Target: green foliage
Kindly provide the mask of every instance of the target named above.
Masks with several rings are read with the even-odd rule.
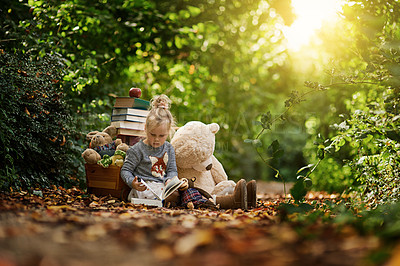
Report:
[[[160,82],[160,91],[166,88],[178,106],[173,110],[179,123],[183,124],[191,120],[200,120],[207,123],[216,122],[222,127],[217,136],[217,143],[216,156],[220,158],[231,179],[249,178],[266,178],[273,177],[263,163],[256,159],[257,153],[247,148],[242,147],[243,140],[253,137],[259,128],[252,121],[261,113],[265,112],[266,106],[274,106],[277,97],[282,97],[287,93],[290,77],[285,78],[288,73],[284,61],[286,57],[281,42],[283,35],[275,36],[274,25],[279,21],[278,17],[269,16],[270,6],[264,1],[228,1],[224,2],[216,1],[198,1],[189,3],[198,7],[202,11],[199,15],[182,22],[188,27],[192,29],[192,34],[187,36],[188,45],[181,48],[186,52],[179,58],[172,62],[170,57],[165,65],[169,70],[169,80],[163,80],[159,77],[164,73],[155,73],[154,77]],[[184,9],[187,3],[182,3],[169,8],[175,12],[179,9]],[[276,37],[276,43],[268,43],[267,38]],[[257,171],[251,171],[247,165],[252,165]],[[162,56],[160,63],[164,63]],[[242,163],[245,159],[247,164]]]
[[[63,73],[63,65],[58,57],[49,55],[43,58],[33,58],[27,55],[15,54],[0,49],[0,81],[1,85],[0,98],[0,103],[2,107],[0,114],[0,139],[2,168],[0,169],[1,183],[1,191],[12,188],[23,188],[35,186],[48,186],[52,184],[66,186],[71,183],[70,176],[74,170],[70,137],[73,132],[70,127],[71,117],[60,84]]]
[[[331,144],[325,149],[338,151],[345,146],[350,146],[351,150],[357,150],[357,153],[350,153],[351,157],[346,161],[346,165],[351,168],[352,172],[358,184],[361,185],[356,188],[361,194],[362,199],[373,206],[387,202],[393,202],[399,200],[398,192],[400,188],[399,185],[399,175],[397,167],[399,161],[398,156],[400,146],[397,135],[392,132],[397,132],[399,125],[397,121],[397,114],[390,113],[383,109],[376,109],[375,107],[367,111],[358,110],[348,119],[338,125],[339,129],[339,134],[332,138]]]
[[[275,171],[275,178],[281,179],[285,184],[287,180],[282,174],[278,167],[272,165],[278,165],[278,159],[284,156],[284,150],[281,146],[278,140],[274,140],[264,151],[262,142],[260,139],[266,130],[271,130],[271,127],[279,121],[286,122],[290,109],[304,101],[309,94],[327,89],[326,88],[316,83],[306,83],[305,85],[312,89],[306,92],[302,93],[298,91],[292,91],[285,103],[285,110],[279,115],[275,117],[272,116],[270,110],[260,116],[260,121],[257,121],[262,128],[261,129],[254,139],[246,139],[244,143],[251,143],[256,150],[263,163],[274,171]],[[304,170],[312,167],[312,169],[308,172],[306,176],[299,175],[293,187],[290,192],[296,202],[304,201],[303,200],[312,185],[312,181],[309,177],[324,156],[324,152],[321,152],[319,158],[319,162],[315,165],[309,165],[309,166],[300,168],[297,172],[298,173]]]
[[[323,160],[320,163],[313,173],[310,177],[312,181],[313,185],[313,190],[320,191],[326,191],[329,193],[340,193],[353,187],[357,187],[357,182],[354,181],[354,178],[351,173],[351,169],[349,166],[343,165],[343,163],[331,157],[328,157]]]
[[[222,2],[216,1],[145,1],[119,1],[105,2],[58,0],[50,2],[42,1],[9,2],[10,16],[24,14],[18,18],[12,17],[15,27],[7,33],[5,38],[15,40],[6,43],[8,48],[16,47],[29,53],[41,56],[47,53],[59,53],[65,60],[67,72],[63,79],[64,92],[69,100],[76,124],[76,130],[84,134],[89,131],[102,129],[109,124],[111,110],[115,95],[126,96],[129,88],[135,86],[142,88],[143,98],[149,99],[156,94],[164,93],[170,96],[174,103],[172,110],[180,125],[192,120],[200,120],[206,123],[218,122],[222,129],[218,135],[216,155],[221,158],[232,179],[238,179],[249,175],[242,158],[251,158],[249,163],[261,170],[253,176],[264,176],[264,169],[252,151],[240,147],[243,140],[254,135],[256,128],[249,122],[264,111],[266,104],[273,106],[277,95],[285,95],[290,86],[290,66],[284,63],[286,56],[280,42],[283,36],[274,25],[282,19],[278,16],[269,16],[270,12],[284,13],[289,1],[275,10],[265,1],[253,0],[244,2],[238,0]],[[87,146],[80,138],[73,144],[82,149]],[[285,20],[290,21],[290,14],[286,13]],[[269,42],[270,37],[275,39],[274,43]]]
[[[351,94],[346,98],[336,99],[335,108],[330,109],[341,110],[335,114],[342,120],[328,120],[317,125],[319,132],[327,138],[324,142],[317,143],[318,152],[328,157],[313,178],[314,183],[321,189],[341,191],[346,187],[358,192],[362,201],[374,207],[380,204],[398,201],[399,177],[397,171],[399,144],[398,132],[399,128],[398,117],[399,113],[398,106],[399,78],[397,67],[399,60],[399,48],[395,44],[400,40],[399,30],[392,25],[399,22],[398,3],[391,1],[384,4],[373,4],[369,1],[360,1],[356,4],[344,7],[344,14],[347,20],[341,36],[353,36],[356,41],[349,41],[342,37],[343,43],[348,43],[350,49],[344,49],[337,53],[334,60],[341,61],[340,67],[336,67],[329,71],[330,79],[330,84],[325,86],[331,90],[339,91],[346,91]],[[329,130],[325,130],[330,122]],[[357,51],[355,57],[353,50]]]
[[[280,213],[280,218],[283,220],[287,220],[289,215],[294,214],[298,215],[299,214],[305,214],[307,215],[313,212],[317,212],[315,206],[302,202],[303,203],[296,202],[294,203],[280,203],[278,209]]]
[[[375,205],[385,201],[397,201],[397,171],[399,96],[399,57],[398,2],[373,3],[369,1],[358,1],[344,8],[343,15],[347,20],[321,36],[325,39],[322,56],[329,64],[328,77],[320,77],[317,70],[312,78],[321,82],[305,82],[305,90],[297,88],[304,82],[303,69],[307,62],[297,61],[290,57],[282,44],[283,36],[280,26],[292,24],[294,17],[289,8],[290,1],[237,0],[231,1],[136,1],[118,0],[114,1],[66,0],[44,1],[8,1],[1,10],[1,42],[6,56],[16,53],[17,59],[26,53],[29,63],[58,58],[47,66],[54,72],[52,65],[65,70],[56,79],[60,82],[54,84],[68,101],[77,137],[71,139],[72,150],[65,153],[74,154],[74,167],[81,175],[83,163],[78,154],[87,146],[83,137],[88,131],[99,130],[109,125],[111,109],[115,96],[126,96],[130,87],[135,86],[142,88],[145,100],[159,93],[169,94],[174,103],[172,109],[180,125],[192,120],[220,123],[221,129],[217,136],[216,152],[231,179],[247,178],[266,179],[275,177],[287,181],[293,179],[296,183],[293,193],[299,201],[312,182],[315,189],[340,192],[349,187],[358,188],[365,201]],[[50,135],[59,139],[73,131],[64,124],[61,131]],[[49,133],[57,129],[48,129],[46,121],[39,121],[36,125]],[[27,106],[29,114],[40,113],[39,105]],[[15,161],[18,157],[16,152],[5,157],[6,162]],[[39,86],[30,81],[27,91],[34,92]],[[17,172],[18,168],[8,167],[7,177]],[[1,134],[5,143],[10,140],[7,134]],[[63,113],[67,107],[62,103],[59,112]],[[243,139],[253,146],[243,144]],[[39,82],[40,75],[34,81]]]
[[[7,51],[18,51],[40,58],[49,54],[61,56],[67,69],[61,81],[66,98],[70,104],[76,131],[81,132],[79,138],[73,140],[73,147],[80,152],[87,146],[83,137],[88,131],[101,129],[109,125],[111,109],[115,96],[126,96],[129,88],[135,86],[142,88],[143,98],[150,99],[154,94],[167,93],[174,102],[172,111],[181,125],[191,120],[200,120],[207,123],[216,122],[220,124],[221,130],[218,135],[216,155],[222,159],[231,179],[266,177],[263,165],[255,159],[256,155],[253,150],[241,147],[242,140],[254,135],[255,126],[248,122],[264,111],[266,104],[273,106],[277,95],[286,95],[290,81],[290,66],[284,63],[286,56],[280,42],[283,36],[274,25],[282,19],[278,16],[269,16],[270,12],[285,12],[285,7],[275,10],[265,1],[254,0],[243,2],[238,0],[225,2],[213,1],[152,1],[75,1],[71,0],[39,1],[6,1],[1,18],[2,26],[2,43]],[[248,172],[248,164],[253,165],[254,172]],[[275,38],[274,44],[269,42],[269,38]],[[83,162],[79,168],[81,174]]]
[[[374,235],[378,237],[383,244],[368,257],[374,264],[379,265],[387,261],[394,246],[398,241],[400,237],[400,226],[399,222],[400,210],[400,204],[398,203],[393,204],[387,203],[381,205],[374,209],[364,209],[366,206],[357,206],[360,208],[352,208],[347,205],[342,204],[330,206],[330,210],[334,217],[333,222],[340,228],[344,226],[352,226],[359,232],[364,235]]]
[[[398,117],[400,113],[398,108],[399,98],[399,76],[396,70],[399,58],[399,47],[392,45],[400,40],[399,30],[391,25],[399,22],[400,18],[397,13],[389,10],[396,10],[400,7],[399,3],[392,2],[387,6],[374,6],[368,5],[364,8],[359,7],[353,15],[347,15],[352,19],[357,12],[362,12],[373,15],[373,19],[367,23],[366,16],[362,17],[360,21],[364,29],[368,29],[360,38],[360,50],[365,51],[363,58],[368,64],[367,71],[370,82],[377,85],[370,85],[370,90],[354,100],[356,107],[349,108],[352,112],[350,118],[345,120],[349,128],[344,131],[352,137],[352,142],[359,151],[348,164],[356,174],[357,179],[361,184],[360,193],[363,200],[373,206],[384,203],[398,201],[399,179],[397,168],[398,163],[399,141],[398,134],[399,126]],[[380,10],[383,15],[377,15]],[[362,104],[363,108],[357,109]]]
[[[111,4],[95,1],[28,1],[29,6],[33,7],[32,18],[21,21],[21,25],[30,32],[26,37],[26,50],[35,50],[41,54],[51,51],[55,51],[64,57],[68,66],[68,72],[64,79],[66,85],[70,86],[70,91],[66,91],[73,100],[73,108],[80,108],[82,104],[88,104],[93,99],[104,99],[110,92],[126,96],[130,87],[135,84],[140,84],[140,79],[124,81],[127,77],[127,72],[132,62],[139,62],[138,69],[144,68],[140,65],[153,61],[155,69],[159,57],[158,50],[163,49],[165,42],[173,38],[175,31],[175,23],[157,12],[153,3],[149,1],[115,1]],[[87,111],[83,107],[82,112]],[[110,87],[111,83],[116,85]]]
[[[289,220],[296,225],[296,231],[301,235],[308,238],[313,236],[313,231],[316,225],[332,226],[332,230],[339,232],[347,231],[350,228],[360,235],[377,237],[380,241],[380,245],[368,255],[368,260],[375,265],[380,265],[385,263],[392,253],[393,249],[397,244],[400,237],[399,223],[400,207],[400,203],[388,204],[383,204],[373,209],[368,208],[367,206],[353,203],[339,198],[338,201],[326,200],[322,202],[315,201],[310,203],[281,203],[278,208],[281,220]],[[306,229],[313,228],[312,231]]]

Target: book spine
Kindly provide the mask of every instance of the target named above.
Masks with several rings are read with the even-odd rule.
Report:
[[[135,130],[131,129],[117,128],[117,135],[126,135],[130,136],[145,137],[146,135],[144,131],[145,130]]]
[[[112,113],[112,115],[132,115],[141,117],[145,117],[148,115],[149,111],[147,110],[138,109],[134,108],[122,108],[116,107],[118,108],[113,108]]]
[[[146,120],[146,118],[141,116],[131,115],[112,115],[111,117],[111,121],[124,121],[135,122],[144,123]]]
[[[130,129],[139,130],[144,130],[144,123],[140,122],[136,122],[120,121],[114,121],[116,122],[111,122],[111,126],[115,126],[117,129],[120,128]]]
[[[143,109],[145,110],[149,108],[150,104],[150,102],[142,99],[129,97],[117,97],[115,101],[114,107],[125,107]]]

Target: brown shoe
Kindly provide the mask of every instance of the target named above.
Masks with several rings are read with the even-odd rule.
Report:
[[[257,207],[257,193],[256,195],[257,188],[256,181],[254,180],[252,180],[246,184],[247,188],[247,202],[248,208],[253,208]]]
[[[216,199],[216,203],[219,204],[220,208],[223,209],[235,209],[240,208],[244,210],[247,210],[247,193],[246,182],[243,178],[237,182],[233,194],[224,196],[218,196]]]

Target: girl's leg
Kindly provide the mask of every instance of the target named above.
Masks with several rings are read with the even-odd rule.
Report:
[[[130,193],[129,193],[127,198],[128,202],[131,202],[131,199],[134,198],[138,198],[137,191],[135,189],[131,189]]]
[[[162,190],[164,188],[164,184],[163,183],[155,182],[147,182],[148,186],[161,198]],[[145,191],[136,191],[137,195],[137,198],[144,199],[157,199],[157,198],[150,189],[146,189]]]

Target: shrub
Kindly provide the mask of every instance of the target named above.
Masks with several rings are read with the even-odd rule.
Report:
[[[59,57],[55,55],[48,55],[44,58],[30,56],[26,54],[10,53],[1,48],[0,53],[0,103],[1,107],[0,118],[0,160],[4,166],[0,169],[1,190],[12,188],[24,188],[34,186],[48,186],[52,184],[66,186],[70,183],[69,175],[72,168],[73,160],[71,156],[74,152],[69,138],[73,133],[69,126],[71,119],[68,106],[64,98],[60,83],[63,73],[63,66]]]

